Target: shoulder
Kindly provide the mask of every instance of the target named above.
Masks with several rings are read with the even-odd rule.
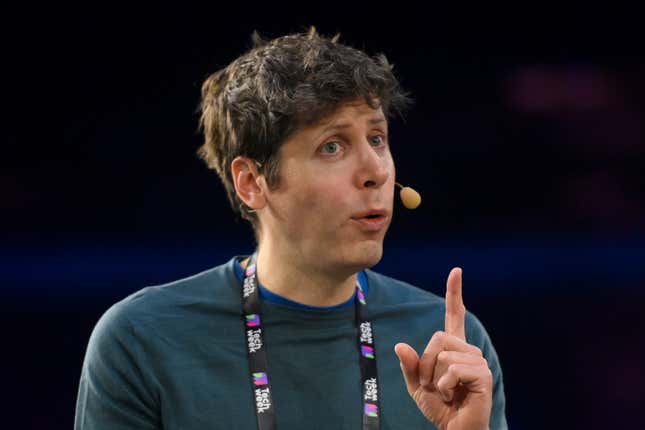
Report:
[[[365,270],[369,286],[369,295],[377,300],[393,304],[398,304],[415,303],[440,306],[444,305],[444,299],[433,293],[408,283],[379,273],[371,270]]]
[[[198,319],[203,310],[233,309],[237,312],[240,303],[238,282],[234,272],[232,260],[229,262],[209,269],[191,276],[163,284],[146,287],[133,293],[111,306],[101,317],[97,323],[90,339],[90,349],[106,342],[120,341],[132,337],[145,338],[147,332],[157,332],[177,324],[184,325]]]

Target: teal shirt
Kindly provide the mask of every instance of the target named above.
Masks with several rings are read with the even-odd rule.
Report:
[[[196,275],[164,285],[145,288],[114,305],[99,320],[90,339],[82,371],[76,410],[75,430],[165,429],[257,429],[253,391],[249,376],[246,343],[240,308],[240,281],[235,274],[235,257],[227,263]],[[278,430],[299,429],[361,429],[362,408],[360,375],[353,305],[324,310],[302,308],[263,300],[262,307],[268,366]],[[393,347],[397,342],[406,342],[421,353],[434,332],[444,329],[445,304],[441,297],[366,269],[368,310],[374,331],[379,383],[381,429],[435,429],[421,413],[407,392]],[[494,384],[491,429],[506,429],[505,402],[501,370],[496,352],[483,326],[471,313],[466,316],[466,341],[481,348],[493,374]]]

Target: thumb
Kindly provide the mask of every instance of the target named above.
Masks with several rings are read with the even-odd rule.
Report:
[[[411,396],[416,392],[420,385],[418,372],[419,358],[417,352],[409,345],[405,343],[399,343],[394,346],[395,353],[399,359],[402,372],[406,385],[408,391]]]

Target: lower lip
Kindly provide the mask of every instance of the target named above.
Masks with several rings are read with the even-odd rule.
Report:
[[[368,231],[373,231],[375,232],[384,229],[387,223],[387,216],[377,216],[379,217],[367,218],[353,218],[352,221],[359,225],[361,229]]]

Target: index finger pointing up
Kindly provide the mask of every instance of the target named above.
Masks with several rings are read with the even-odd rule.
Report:
[[[445,329],[447,333],[465,341],[465,307],[463,303],[462,292],[462,268],[455,267],[451,271],[448,277],[445,300],[446,302]]]

